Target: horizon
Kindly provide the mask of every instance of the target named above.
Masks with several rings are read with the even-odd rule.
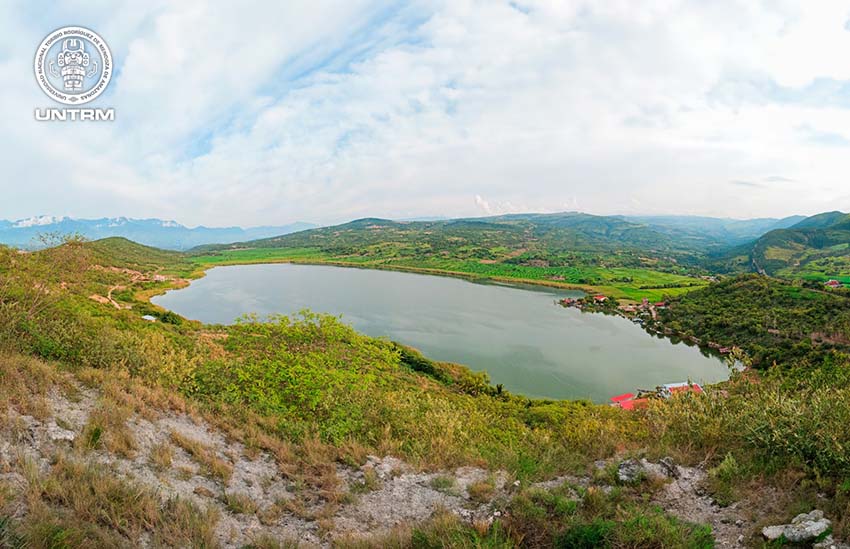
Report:
[[[807,218],[817,215],[836,212],[844,214],[847,213],[839,210],[831,210],[808,215],[803,214],[742,218],[680,214],[675,213],[637,214],[598,214],[576,210],[567,210],[555,212],[528,211],[476,216],[451,217],[432,215],[424,215],[406,219],[389,218],[369,215],[327,223],[319,223],[304,219],[259,225],[214,225],[203,223],[196,225],[186,224],[176,219],[165,219],[154,217],[133,217],[121,215],[103,216],[93,218],[43,214],[15,219],[6,219],[0,218],[2,222],[16,223],[47,218],[53,219],[51,223],[34,223],[12,228],[30,228],[49,225],[64,221],[96,221],[103,220],[156,221],[175,224],[181,227],[191,230],[203,228],[212,229],[225,229],[229,228],[250,229],[265,227],[287,227],[301,224],[314,225],[304,230],[342,225],[366,219],[376,219],[401,223],[450,221],[465,219],[485,219],[506,216],[579,214],[600,217],[645,218],[700,218],[739,222],[763,220],[780,220],[793,217]]]
[[[0,111],[9,129],[0,136],[6,159],[0,218],[21,219],[36,211],[66,211],[72,218],[106,218],[117,206],[131,218],[181,219],[187,225],[245,226],[274,225],[281,219],[307,219],[323,225],[369,216],[397,219],[439,215],[456,218],[534,211],[580,210],[600,215],[684,215],[746,219],[850,209],[850,194],[842,177],[850,165],[850,69],[839,51],[850,51],[850,11],[839,3],[799,3],[741,8],[737,3],[658,2],[643,5],[533,2],[391,3],[360,0],[346,4],[293,2],[278,6],[226,6],[209,11],[194,3],[129,5],[120,10],[88,5],[48,9],[36,3],[0,7],[9,29],[3,64],[9,80],[0,91]],[[70,20],[102,35],[115,58],[112,82],[91,106],[116,110],[113,122],[39,122],[32,111],[52,105],[33,76],[33,57],[40,40]]]

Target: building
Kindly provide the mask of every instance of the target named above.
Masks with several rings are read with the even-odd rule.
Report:
[[[842,283],[837,280],[830,280],[824,284],[827,285],[825,286],[832,288],[840,288],[843,286]]]

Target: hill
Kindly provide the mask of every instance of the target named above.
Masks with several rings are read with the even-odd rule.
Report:
[[[834,277],[850,283],[850,216],[840,212],[830,212],[810,217],[789,228],[770,231],[755,241],[749,251],[753,267],[758,270],[767,274],[784,278],[800,278],[823,281]]]
[[[316,227],[308,223],[294,223],[289,225],[256,227],[244,229],[240,227],[213,228],[201,226],[193,228],[186,227],[175,222],[156,219],[134,219],[123,217],[92,219],[74,219],[66,217],[39,216],[15,221],[0,220],[0,243],[21,248],[38,248],[37,235],[48,233],[67,234],[78,234],[91,240],[113,237],[124,237],[140,243],[165,249],[184,250],[204,244],[215,243],[224,243],[278,235]]]
[[[650,401],[648,409],[631,412],[587,402],[536,400],[508,393],[460,365],[434,361],[391,341],[363,336],[333,317],[306,313],[293,318],[249,319],[231,326],[204,325],[155,308],[144,298],[151,291],[165,291],[184,282],[168,272],[192,272],[195,258],[142,246],[119,238],[91,243],[76,240],[30,254],[0,246],[0,379],[0,544],[15,547],[73,546],[88,547],[138,546],[277,547],[303,543],[342,547],[704,547],[761,541],[760,526],[788,521],[799,509],[823,508],[840,539],[850,534],[845,484],[850,471],[846,448],[850,441],[850,359],[838,345],[822,340],[805,345],[813,326],[831,338],[847,332],[839,296],[752,276],[723,282],[672,302],[668,322],[691,322],[698,337],[709,337],[717,330],[733,344],[757,351],[752,338],[768,328],[790,336],[794,353],[779,355],[780,367],[740,375],[703,393]],[[364,228],[386,222],[366,219]]]
[[[679,232],[683,231],[719,242],[728,246],[733,246],[751,242],[771,230],[791,227],[806,219],[806,216],[792,216],[780,219],[768,218],[742,220],[692,216],[629,216],[623,218],[630,221],[650,224],[661,230]]]
[[[681,292],[706,283],[698,277],[705,272],[700,266],[702,255],[696,237],[691,239],[664,233],[647,224],[635,223],[618,218],[575,213],[555,214],[517,214],[491,217],[422,222],[403,222],[372,218],[360,219],[345,224],[230,245],[204,246],[191,251],[195,259],[205,264],[281,261],[331,262],[341,264],[396,269],[563,286],[578,286],[620,298],[661,298],[664,294]]]
[[[749,274],[727,279],[671,300],[668,308],[659,314],[663,325],[686,337],[693,336],[728,347],[737,345],[743,348],[756,366],[767,367],[774,363],[788,363],[803,359],[818,360],[834,349],[850,352],[850,298],[843,293],[809,288],[755,274]]]
[[[513,214],[480,218],[410,222],[368,218],[340,225],[284,236],[239,243],[233,247],[319,247],[326,250],[359,249],[382,242],[407,242],[415,239],[439,250],[472,246],[471,251],[487,256],[493,247],[554,252],[592,252],[628,249],[679,254],[684,256],[703,253],[707,249],[729,245],[750,236],[757,237],[774,227],[792,224],[797,218],[743,221],[682,217],[646,217],[600,216],[574,212],[551,214]],[[227,248],[221,245],[201,248],[208,252]],[[709,224],[716,230],[705,230]]]

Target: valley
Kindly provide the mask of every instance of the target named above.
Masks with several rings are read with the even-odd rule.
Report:
[[[414,547],[425,539],[436,546],[565,547],[596,534],[620,546],[710,547],[760,544],[762,527],[789,522],[798,510],[823,509],[838,540],[849,536],[846,444],[850,444],[848,291],[779,267],[773,277],[748,272],[746,260],[734,269],[712,267],[739,254],[751,261],[763,244],[786,232],[841,229],[785,228],[768,231],[751,244],[699,245],[634,222],[568,218],[396,223],[372,220],[239,244],[203,247],[187,253],[154,249],[118,237],[92,242],[69,237],[35,253],[0,247],[0,370],[4,375],[0,491],[0,539],[48,546],[54,531],[78,545],[155,543],[178,532],[184,542],[226,547],[257,546]],[[610,392],[699,374],[679,369],[699,350],[652,338],[624,319],[554,306],[571,289],[606,293],[614,307],[648,298],[666,301],[657,318],[659,329],[736,349],[731,357],[745,367],[705,381],[705,393],[650,400],[645,409],[628,411],[602,404]],[[585,369],[559,385],[519,366],[541,349],[556,349]],[[427,337],[429,331],[463,341],[446,355]],[[579,389],[583,375],[616,382],[599,390]],[[529,347],[503,360],[490,355],[514,343]],[[390,503],[404,490],[422,504],[409,508]],[[635,459],[648,472],[634,479],[620,475]],[[502,281],[534,283],[525,289],[492,284]],[[678,465],[660,475],[661,457]],[[418,271],[468,280],[414,275]],[[486,351],[463,356],[463,346]],[[190,307],[169,299],[195,300]]]

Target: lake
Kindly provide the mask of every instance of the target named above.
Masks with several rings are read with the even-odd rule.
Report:
[[[624,318],[588,313],[555,305],[555,299],[584,295],[575,291],[478,283],[455,278],[387,271],[300,264],[264,264],[215,268],[186,288],[155,297],[152,302],[186,317],[208,323],[227,324],[244,314],[291,314],[305,309],[337,315],[362,333],[377,337],[385,337],[415,347],[432,359],[461,363],[474,370],[487,371],[493,383],[501,383],[508,391],[529,396],[562,399],[587,398],[604,403],[613,395],[666,383],[690,380],[709,383],[727,379],[729,370],[720,359],[702,354],[698,348],[647,334],[643,329]]]

